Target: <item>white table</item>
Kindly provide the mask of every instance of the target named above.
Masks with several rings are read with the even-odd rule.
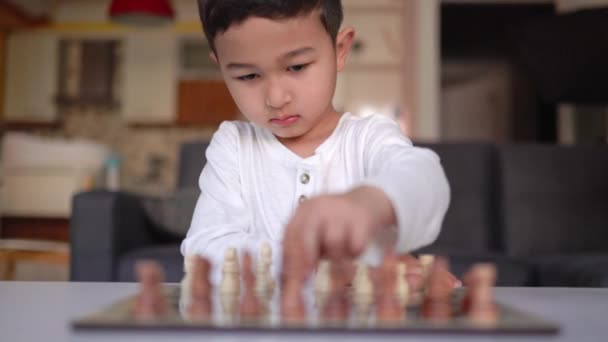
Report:
[[[496,288],[497,300],[514,308],[535,314],[544,319],[558,323],[561,327],[560,334],[553,336],[521,336],[417,335],[389,336],[375,335],[339,334],[333,333],[326,336],[318,334],[275,333],[255,334],[250,332],[229,334],[225,333],[213,334],[189,331],[157,332],[73,331],[70,324],[72,320],[97,311],[119,299],[135,294],[137,290],[136,283],[79,283],[57,282],[0,282],[0,341],[7,341],[171,341],[278,341],[292,340],[305,341],[327,339],[352,342],[383,339],[389,341],[570,341],[608,341],[608,289],[550,288]]]

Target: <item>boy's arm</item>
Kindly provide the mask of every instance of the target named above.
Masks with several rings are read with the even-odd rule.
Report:
[[[285,231],[284,240],[283,263],[299,261],[304,256],[309,269],[314,266],[320,257],[328,256],[333,259],[358,257],[364,250],[364,260],[371,264],[378,264],[385,249],[390,248],[399,253],[409,252],[432,242],[437,236],[449,203],[449,186],[438,157],[429,150],[413,147],[410,141],[404,137],[395,123],[385,118],[372,118],[352,136],[358,137],[354,148],[357,155],[363,156],[365,179],[348,193],[321,195],[300,204]]]
[[[253,236],[249,231],[251,224],[251,214],[242,199],[238,160],[238,132],[233,123],[226,122],[222,124],[215,134],[206,152],[207,156],[207,163],[204,168],[199,179],[199,184],[201,192],[194,211],[190,228],[181,246],[182,255],[198,254],[209,258],[214,268],[213,277],[215,282],[219,281],[219,276],[223,261],[225,250],[229,247],[233,247],[240,251],[244,249],[256,249],[261,242],[261,238]]]
[[[367,146],[365,154],[367,180],[361,186],[371,186],[381,190],[392,206],[395,222],[397,227],[395,248],[397,252],[408,252],[429,244],[433,242],[439,234],[444,216],[448,208],[450,197],[449,185],[438,156],[432,150],[415,147],[401,132],[398,126],[394,122],[384,118],[379,118],[367,128],[364,140]]]

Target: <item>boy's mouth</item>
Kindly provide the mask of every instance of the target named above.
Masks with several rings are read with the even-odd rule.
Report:
[[[288,115],[290,116],[285,116],[271,119],[270,122],[274,125],[281,126],[283,127],[291,125],[295,123],[300,119],[299,115]]]

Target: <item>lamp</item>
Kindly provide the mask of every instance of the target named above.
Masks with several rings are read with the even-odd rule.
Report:
[[[171,21],[174,16],[174,12],[170,0],[112,0],[109,10],[109,15],[112,21],[118,22],[123,24],[139,26],[146,26],[163,24]]]

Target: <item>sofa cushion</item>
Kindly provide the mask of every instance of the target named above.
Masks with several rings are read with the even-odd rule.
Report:
[[[580,287],[608,287],[608,253],[606,254],[560,255],[545,256],[535,259],[535,264],[538,281],[541,286]]]
[[[451,188],[451,202],[443,223],[441,232],[437,240],[430,248],[437,250],[461,251],[483,253],[495,249],[496,245],[497,230],[496,197],[495,189],[497,185],[495,148],[491,144],[481,143],[443,143],[439,144],[419,144],[419,146],[430,148],[438,154],[440,158]]]
[[[143,197],[141,201],[148,217],[153,223],[153,229],[159,230],[163,233],[167,233],[171,236],[180,239],[184,238],[190,226],[193,214],[200,192],[201,191],[196,187],[178,189],[172,194],[162,197]]]
[[[206,155],[205,153],[209,143],[208,141],[193,141],[181,145],[180,150],[177,181],[177,189],[186,188],[190,188],[194,187],[198,188],[198,180],[203,168],[206,163]]]
[[[150,260],[157,261],[165,271],[165,282],[180,282],[183,277],[183,257],[180,252],[180,244],[174,244],[172,245],[161,245],[146,247],[130,251],[126,254],[120,257],[118,268],[117,280],[125,282],[137,282],[137,277],[135,270],[135,265],[138,260]]]
[[[608,165],[608,148],[601,146],[570,146],[517,145],[501,147],[499,154],[502,173],[501,200],[502,205],[504,241],[507,253],[512,256],[525,256],[580,253],[581,252],[608,252]]]

